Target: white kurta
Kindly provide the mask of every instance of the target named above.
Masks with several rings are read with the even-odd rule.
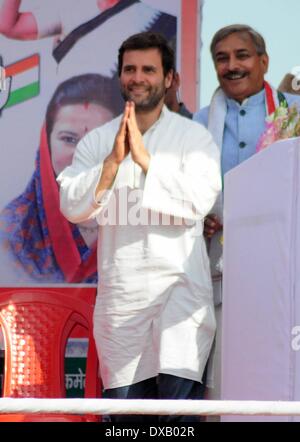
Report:
[[[152,156],[147,176],[128,156],[121,165],[112,188],[102,199],[99,205],[95,199],[95,189],[100,177],[104,159],[112,149],[115,135],[120,123],[120,117],[90,133],[78,144],[72,165],[63,171],[58,178],[61,186],[61,209],[69,220],[76,223],[86,218],[97,217],[99,223],[98,266],[100,279],[94,315],[94,333],[99,356],[101,376],[105,389],[128,385],[164,373],[201,381],[215,333],[215,321],[209,265],[202,230],[202,219],[210,210],[221,187],[219,163],[219,152],[208,131],[200,125],[169,111],[165,106],[159,119],[143,136],[144,144]]]

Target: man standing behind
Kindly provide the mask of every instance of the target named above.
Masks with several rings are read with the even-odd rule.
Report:
[[[168,110],[164,103],[165,90],[171,85],[174,66],[174,54],[163,36],[155,33],[141,33],[128,38],[119,49],[119,71],[121,90],[126,103],[123,115],[90,133],[78,144],[72,164],[57,177],[61,187],[61,210],[71,222],[97,217],[99,224],[98,268],[100,279],[94,315],[94,333],[99,356],[101,376],[107,398],[200,399],[202,392],[202,377],[214,337],[215,327],[211,284],[207,254],[202,234],[202,221],[213,205],[220,188],[219,153],[208,131],[199,125]],[[147,422],[147,416],[113,416],[114,422]],[[161,421],[192,422],[196,417],[162,416]]]
[[[192,119],[194,115],[190,112],[182,101],[180,101],[179,93],[180,83],[180,76],[178,72],[174,72],[172,82],[165,95],[165,99],[164,101],[166,105],[171,111],[176,112],[185,117],[188,118]]]
[[[221,161],[222,175],[255,154],[258,142],[265,129],[266,121],[266,116],[272,113],[278,105],[286,100],[289,105],[296,103],[300,104],[300,98],[289,94],[283,94],[273,89],[264,79],[268,66],[269,60],[264,39],[258,32],[246,25],[231,25],[219,30],[212,39],[211,52],[220,86],[213,96],[210,106],[202,109],[194,115],[193,119],[204,125],[209,129],[221,151]],[[210,241],[209,250],[214,289],[214,299],[217,306],[216,311],[218,326],[216,345],[216,358],[214,362],[215,380],[216,388],[212,395],[213,399],[220,397],[220,360],[221,296],[221,280],[222,276],[219,261],[222,251],[222,197],[219,197],[211,214],[206,217],[204,232]]]

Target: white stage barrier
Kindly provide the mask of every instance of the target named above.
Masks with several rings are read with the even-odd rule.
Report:
[[[296,416],[300,416],[300,402],[270,401],[234,401],[178,400],[127,400],[105,399],[38,399],[0,398],[0,414],[9,413],[55,413],[88,414],[102,415],[109,414],[142,414],[146,415],[150,414],[169,415],[243,415]]]

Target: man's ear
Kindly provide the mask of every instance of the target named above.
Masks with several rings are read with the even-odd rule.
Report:
[[[268,72],[269,60],[269,56],[267,54],[263,54],[262,56],[261,54],[261,61],[264,71],[264,73],[267,73]]]
[[[172,70],[168,72],[165,78],[165,85],[166,89],[170,88],[173,80],[174,72],[173,70]]]

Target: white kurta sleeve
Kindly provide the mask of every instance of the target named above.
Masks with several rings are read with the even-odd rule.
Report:
[[[95,192],[100,179],[103,167],[103,161],[106,155],[106,150],[102,148],[102,156],[97,155],[97,148],[100,144],[100,137],[96,132],[92,132],[82,139],[77,146],[73,159],[72,165],[68,167],[58,176],[57,180],[60,186],[60,208],[65,217],[71,222],[76,223],[82,222],[92,218],[95,218],[107,203],[111,192],[106,192],[100,201],[97,202]]]
[[[147,173],[143,197],[143,207],[161,213],[194,221],[204,218],[212,207],[221,189],[220,156],[219,151],[210,134],[205,128],[193,124],[185,138],[181,163],[172,160],[172,156],[159,153],[152,155],[149,168]],[[174,146],[174,151],[178,149],[178,146]]]

